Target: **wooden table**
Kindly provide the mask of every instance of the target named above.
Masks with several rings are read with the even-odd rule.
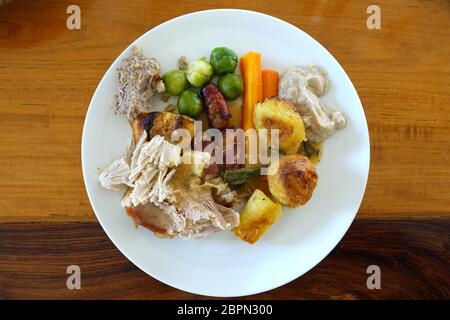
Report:
[[[343,240],[327,258],[306,275],[278,289],[248,298],[332,298],[450,298],[450,95],[449,21],[450,5],[448,1],[376,1],[381,9],[381,30],[369,30],[366,25],[368,1],[362,1],[251,1],[203,1],[181,2],[169,6],[166,1],[76,0],[81,10],[81,30],[67,30],[66,25],[66,10],[71,1],[13,1],[0,7],[0,298],[203,298],[171,288],[152,279],[132,265],[110,242],[96,220],[86,194],[81,173],[80,146],[84,118],[92,94],[108,66],[130,42],[149,29],[173,17],[197,10],[225,7],[243,8],[268,13],[294,24],[320,41],[337,59],[348,73],[360,95],[369,125],[371,144],[371,169],[366,193],[356,220]],[[78,264],[82,270],[82,290],[66,289],[66,266]],[[382,289],[368,290],[366,268],[372,264],[380,266],[382,273]]]

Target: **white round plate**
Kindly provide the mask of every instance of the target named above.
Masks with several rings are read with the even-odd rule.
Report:
[[[120,205],[121,194],[101,188],[97,180],[99,167],[104,167],[124,153],[127,140],[132,136],[126,116],[113,114],[110,107],[116,92],[117,69],[123,59],[131,53],[131,45],[115,60],[102,79],[93,96],[86,117],[82,140],[82,163],[84,179],[90,202],[100,223],[111,240],[124,255],[139,268],[153,277],[173,287],[196,294],[225,297],[255,294],[275,288],[294,280],[318,264],[339,242],[353,221],[362,200],[368,176],[370,152],[367,124],[360,100],[352,83],[343,69],[328,51],[311,37],[294,26],[271,16],[249,11],[226,9],[196,12],[173,19],[152,29],[132,43],[141,47],[146,55],[154,57],[160,62],[162,74],[176,67],[178,58],[183,55],[190,59],[208,56],[213,48],[223,46],[231,48],[240,56],[251,50],[262,53],[263,67],[282,71],[291,66],[310,64],[318,65],[327,71],[332,85],[331,90],[322,100],[329,105],[345,112],[349,124],[325,141],[322,160],[318,166],[319,182],[311,200],[303,207],[296,209],[285,209],[283,217],[253,246],[240,240],[229,231],[210,235],[204,239],[186,240],[178,239],[160,239],[144,228],[137,228]],[[156,109],[161,107],[161,103],[157,103]]]

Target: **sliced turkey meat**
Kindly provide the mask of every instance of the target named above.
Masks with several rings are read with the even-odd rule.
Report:
[[[131,139],[128,143],[126,153],[120,158],[116,160],[103,170],[99,176],[99,181],[102,187],[112,190],[121,191],[126,190],[127,187],[132,187],[133,185],[129,178],[131,171],[132,143]]]
[[[161,136],[155,136],[148,143],[145,130],[135,146],[130,148],[126,155],[115,161],[101,173],[99,179],[102,186],[113,185],[118,191],[122,188],[128,188],[121,202],[127,213],[136,223],[162,236],[169,237],[179,236],[184,238],[195,237],[205,237],[208,233],[226,230],[239,225],[239,213],[230,207],[236,204],[236,193],[219,177],[214,177],[207,175],[207,169],[210,164],[211,157],[209,153],[193,151],[187,152],[181,158],[181,148],[167,141]],[[109,183],[114,180],[115,184]]]
[[[226,230],[239,225],[239,214],[234,210],[225,206],[233,204],[234,192],[222,181],[220,182],[216,179],[211,182],[205,182],[205,171],[211,155],[201,152],[193,152],[183,156],[184,160],[192,156],[194,161],[179,165],[170,180],[166,181],[169,194],[164,201],[160,202],[153,201],[147,204],[126,208],[127,213],[133,218],[136,224],[141,225],[158,234],[169,237],[180,236],[184,238],[195,237],[205,237],[208,233]],[[219,199],[220,203],[216,202],[215,198]]]
[[[133,152],[131,163],[131,168],[130,179],[135,184],[130,196],[133,206],[150,202],[161,202],[165,200],[169,197],[170,193],[167,187],[167,183],[175,172],[175,167],[181,162],[181,148],[177,145],[172,144],[164,139],[162,136],[157,135],[148,142],[144,143]],[[141,139],[145,139],[145,130],[139,140],[138,145]]]

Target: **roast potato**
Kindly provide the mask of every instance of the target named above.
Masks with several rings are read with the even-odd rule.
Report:
[[[305,128],[301,116],[296,112],[294,108],[289,102],[276,97],[272,97],[265,100],[264,102],[256,104],[254,111],[253,118],[254,124],[256,129],[279,129],[279,149],[289,154],[296,153],[301,143],[305,138]]]
[[[284,157],[279,160],[272,163],[269,168],[268,182],[270,191],[275,199],[283,205],[290,207],[297,207],[305,204],[310,199],[317,184],[318,176],[315,166],[306,156],[299,154],[292,154]]]
[[[147,114],[143,113],[139,115],[133,120],[131,124],[134,142],[136,143],[144,130],[146,130],[148,135],[149,140],[156,135],[164,136],[166,140],[171,141],[171,135],[174,130],[181,128],[189,130],[192,139],[194,132],[194,122],[191,118],[170,112],[152,112]]]
[[[281,215],[281,205],[274,202],[260,190],[256,188],[246,205],[240,214],[240,225],[232,229],[232,232],[241,239],[252,244],[256,242],[265,232],[270,226],[278,220]]]

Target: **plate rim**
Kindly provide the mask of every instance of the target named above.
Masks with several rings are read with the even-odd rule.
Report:
[[[109,239],[120,252],[133,264],[143,272],[156,280],[176,289],[198,295],[210,297],[242,297],[256,294],[266,292],[285,285],[301,277],[310,271],[324,260],[334,249],[341,241],[350,228],[358,213],[366,191],[370,170],[370,160],[371,156],[370,147],[370,138],[365,111],[357,91],[353,83],[345,70],[337,60],[328,50],[324,45],[307,33],[298,27],[277,17],[264,13],[252,10],[229,8],[212,9],[196,11],[174,17],[159,24],[149,29],[130,43],[120,53],[111,63],[103,75],[91,97],[83,125],[81,145],[81,159],[83,180],[89,201],[96,218]],[[345,224],[342,232],[336,232],[340,235],[336,237],[338,240],[331,250],[321,255],[320,259],[310,267],[306,268],[305,272],[300,272],[293,278],[281,283],[266,285],[263,289],[251,290],[240,289],[242,293],[234,294],[207,294],[203,293],[198,290],[190,290],[165,281],[158,276],[146,271],[144,266],[129,257],[129,256],[111,236],[102,219],[97,213],[91,194],[87,179],[85,150],[87,147],[86,127],[92,111],[91,106],[99,90],[107,75],[116,63],[127,50],[142,38],[146,37],[150,33],[170,23],[189,17],[199,15],[207,15],[211,13],[228,13],[233,12],[237,14],[243,14],[261,16],[265,18],[284,25],[300,33],[309,40],[320,46],[336,65],[351,84],[352,89],[361,107],[362,114],[364,118],[363,128],[367,139],[364,141],[367,148],[367,162],[366,166],[367,170],[364,174],[364,183],[360,199],[358,201],[358,207],[351,220]]]

